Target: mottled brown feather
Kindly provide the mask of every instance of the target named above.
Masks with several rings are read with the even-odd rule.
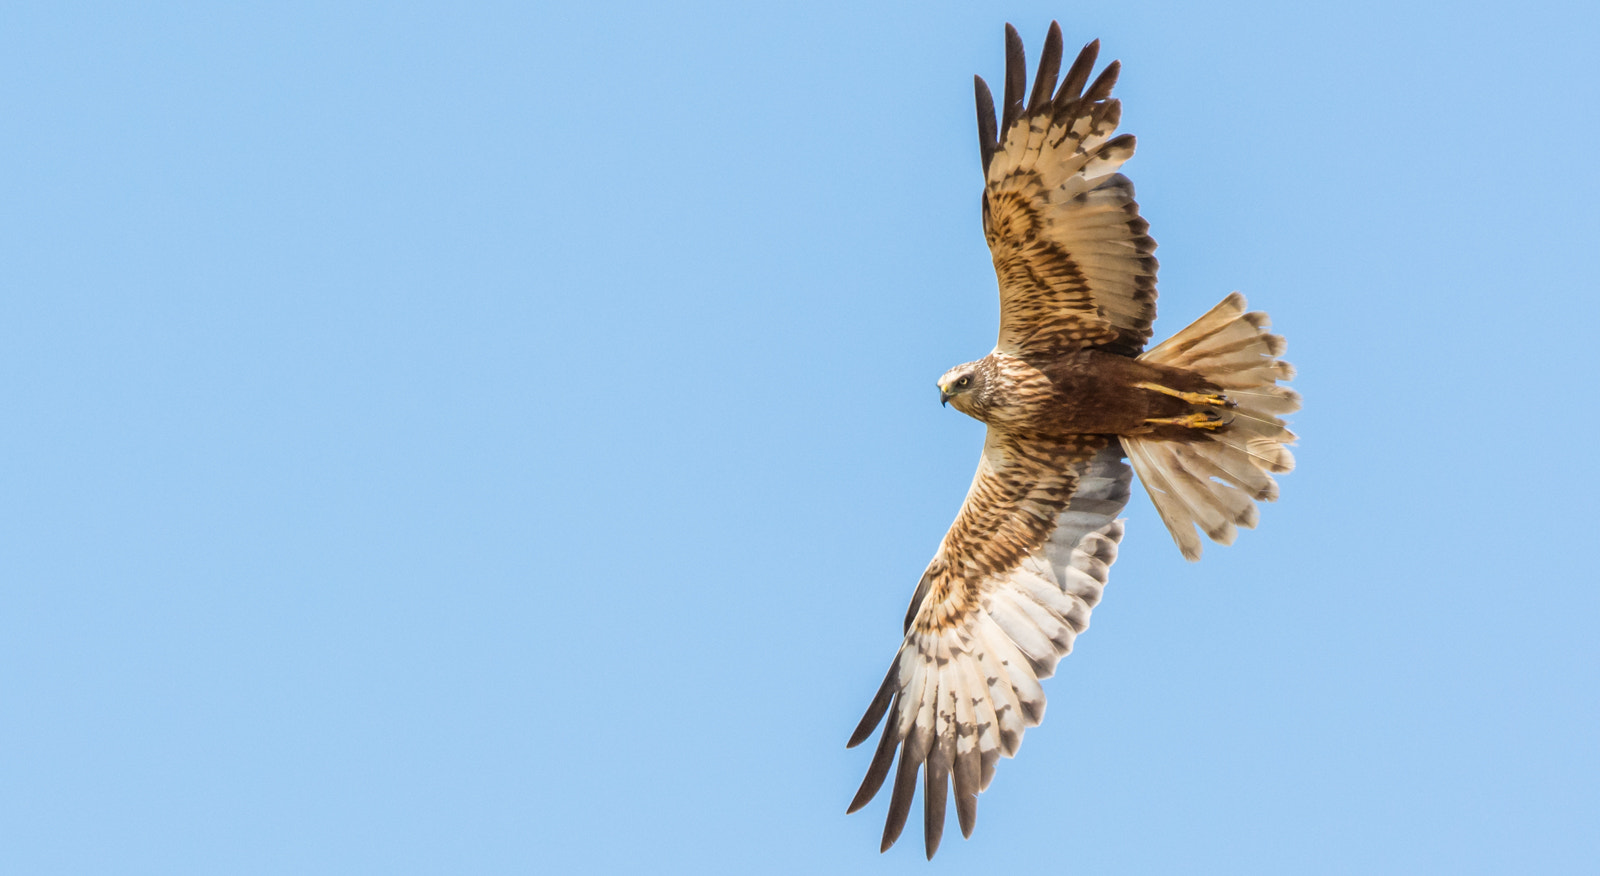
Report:
[[[1071,499],[1077,483],[1075,469],[1108,444],[1109,437],[1087,435],[1050,439],[990,430],[981,468],[963,505],[928,569],[929,587],[912,621],[914,631],[926,633],[938,632],[960,623],[973,611],[985,581],[1009,571],[1042,545],[1055,525],[1056,517]]]
[[[1138,212],[1131,183],[1114,172],[1136,147],[1132,135],[1112,136],[1120,119],[1120,103],[1109,97],[1121,66],[1114,61],[1080,94],[1098,56],[1098,40],[1087,44],[1069,69],[1060,90],[1051,98],[1060,62],[1059,27],[1048,38],[1030,101],[1022,105],[1026,87],[1022,48],[1008,27],[1006,88],[999,130],[992,128],[994,109],[985,86],[978,86],[979,132],[986,184],[982,205],[985,232],[999,281],[1001,304],[1000,349],[1010,353],[1051,353],[1094,345],[1125,355],[1137,355],[1149,339],[1155,314],[1155,244]]]

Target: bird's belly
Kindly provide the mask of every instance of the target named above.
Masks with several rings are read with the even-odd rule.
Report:
[[[1095,387],[1092,391],[1061,394],[1036,412],[1035,428],[1042,432],[1063,435],[1092,434],[1131,434],[1146,430],[1143,423],[1146,418],[1145,401],[1136,390],[1124,387]]]
[[[1162,414],[1163,402],[1174,400],[1138,388],[1134,385],[1155,376],[1149,367],[1129,357],[1090,350],[1059,362],[1054,367],[1042,369],[1040,373],[1049,379],[1049,393],[1040,395],[1038,404],[1030,406],[1028,427],[1048,434],[1067,435],[1088,434],[1129,435],[1150,431],[1146,419]]]

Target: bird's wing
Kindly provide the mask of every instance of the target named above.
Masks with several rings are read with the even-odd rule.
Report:
[[[912,805],[919,768],[925,773],[925,843],[929,859],[937,848],[943,829],[947,781],[953,781],[958,818],[963,834],[969,837],[976,818],[976,794],[989,785],[998,756],[1015,754],[1025,728],[1041,721],[1046,701],[1038,680],[1049,676],[1088,624],[1090,611],[1099,601],[1124,528],[1116,517],[1128,499],[1131,474],[1116,438],[1089,435],[1047,442],[1027,440],[991,428],[971,488],[955,521],[922,578],[908,612],[904,641],[877,695],[850,740],[851,747],[867,739],[887,714],[888,720],[866,776],[849,810],[862,808],[881,788],[898,749],[900,757],[881,847],[886,850],[900,835]]]
[[[1121,114],[1120,102],[1109,97],[1120,66],[1114,61],[1085,88],[1098,52],[1098,40],[1084,47],[1057,90],[1056,80],[1062,57],[1061,29],[1052,23],[1031,95],[1025,97],[1026,75],[1023,46],[1016,30],[1007,24],[1007,65],[1002,114],[997,129],[993,98],[982,77],[975,77],[980,143],[986,182],[983,200],[984,229],[998,277],[1001,306],[999,349],[1008,353],[1049,352],[1093,346],[1135,356],[1149,339],[1155,314],[1156,245],[1139,213],[1131,181],[1115,171],[1135,152],[1133,135],[1113,136]]]

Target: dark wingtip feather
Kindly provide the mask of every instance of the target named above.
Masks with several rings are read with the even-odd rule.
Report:
[[[1069,70],[1063,82],[1055,100],[1058,106],[1079,98],[1097,59],[1100,46],[1098,38],[1085,45]]]
[[[879,791],[894,761],[894,756],[899,740],[899,722],[891,721],[886,727],[862,783],[847,810],[847,814],[853,813],[864,807]],[[899,704],[898,695],[894,703]]]
[[[913,800],[917,775],[920,764],[911,762],[913,745],[908,744],[902,747],[890,803],[879,852],[885,852],[896,842],[903,831]]]
[[[977,797],[973,794],[962,794],[958,791],[955,800],[959,826],[964,838],[970,839],[975,827]]]
[[[949,759],[944,750],[944,745],[936,741],[934,749],[925,766],[924,773],[925,782],[924,793],[924,826],[925,850],[928,861],[933,858],[940,845],[945,818],[948,792]]]
[[[982,768],[982,755],[976,743],[977,728],[968,726],[959,730],[955,747],[955,762],[951,770],[951,783],[958,819],[963,836],[970,839],[975,823],[977,794],[981,780]],[[960,753],[963,740],[973,743],[964,753]]]
[[[1054,92],[1062,58],[1063,42],[1059,24],[1053,21],[1049,29],[1027,109],[1030,114],[1050,101]]]
[[[1103,100],[1109,96],[1117,80],[1120,70],[1120,61],[1114,60],[1104,69],[1091,86],[1084,92],[1084,99],[1092,101]]]
[[[1013,123],[1020,117],[1026,84],[1026,70],[1025,49],[1021,38],[1017,31],[1011,24],[1006,23],[1006,76],[1001,131],[1008,131]]]
[[[895,692],[895,684],[897,677],[898,657],[891,665],[885,678],[874,698],[853,733],[847,744],[847,748],[853,748],[869,737],[882,719]]]
[[[983,169],[986,175],[998,146],[997,124],[992,94],[985,81],[979,76],[974,76],[980,150]]]

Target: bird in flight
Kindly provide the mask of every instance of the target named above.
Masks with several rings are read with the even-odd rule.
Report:
[[[940,401],[987,424],[984,446],[969,493],[911,598],[901,648],[848,745],[857,746],[884,724],[877,749],[849,811],[863,808],[883,786],[898,756],[882,843],[887,851],[904,828],[922,774],[926,855],[931,859],[939,846],[951,787],[960,828],[970,838],[976,819],[976,795],[988,787],[1000,756],[1014,757],[1026,727],[1040,723],[1046,702],[1039,680],[1050,676],[1099,602],[1124,529],[1118,515],[1128,501],[1132,467],[1185,558],[1201,557],[1199,532],[1224,545],[1258,522],[1257,502],[1278,497],[1274,475],[1291,471],[1293,438],[1281,417],[1300,408],[1300,396],[1286,385],[1294,369],[1281,359],[1285,343],[1236,291],[1167,341],[1145,351],[1155,315],[1155,245],[1120,166],[1134,154],[1134,136],[1116,135],[1121,103],[1110,97],[1120,66],[1114,61],[1091,80],[1099,41],[1085,46],[1057,85],[1063,55],[1060,25],[1051,23],[1031,92],[1027,87],[1023,44],[1015,28],[1006,26],[1006,74],[998,124],[991,91],[975,76],[979,140],[984,175],[982,222],[998,278],[1001,312],[998,344],[987,357],[949,369],[938,381]]]

